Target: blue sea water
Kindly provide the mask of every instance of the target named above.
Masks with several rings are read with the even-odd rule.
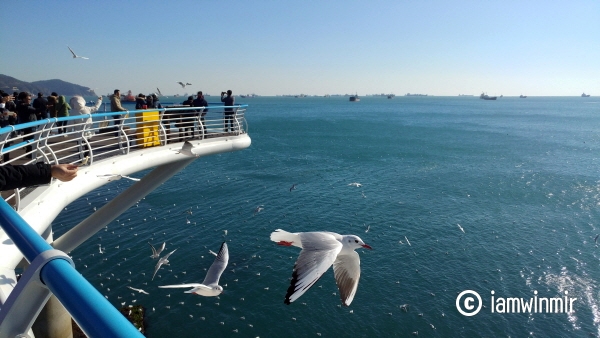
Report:
[[[362,97],[360,102],[350,102],[344,97],[259,97],[239,100],[250,105],[246,115],[253,144],[244,151],[201,157],[72,253],[78,270],[116,307],[141,304],[147,309],[147,337],[404,337],[416,332],[423,337],[495,337],[499,336],[584,337],[600,335],[599,250],[593,239],[599,233],[600,181],[598,169],[600,102],[597,98],[561,97],[502,98],[489,102],[472,97]],[[362,274],[352,306],[342,307],[331,269],[307,293],[290,305],[282,304],[299,248],[278,246],[269,240],[270,232],[279,228],[292,232],[320,230],[359,235],[373,250],[359,250]],[[201,282],[214,258],[208,250],[217,251],[222,241],[229,242],[230,264],[220,280],[226,291],[216,299],[182,293],[186,289],[158,289],[159,285]],[[107,185],[72,204],[53,223],[58,236],[133,183],[122,180]],[[573,313],[499,313],[491,298],[565,297],[574,297]],[[466,289],[478,292],[484,305],[476,316],[463,316],[456,308],[457,295]],[[158,245],[166,240],[168,251],[177,250],[152,282],[154,264],[148,242]],[[150,295],[135,293],[126,286],[145,289]],[[357,181],[362,187],[348,186]],[[255,214],[258,205],[265,209]]]

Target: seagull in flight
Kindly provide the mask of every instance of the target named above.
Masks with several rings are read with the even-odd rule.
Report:
[[[190,83],[185,83],[185,84],[182,82],[176,82],[182,86],[182,88],[184,88],[188,85],[193,85]]]
[[[159,96],[163,96],[159,88],[157,86],[157,91]]]
[[[261,206],[257,206],[254,211],[254,214],[252,215],[255,215],[263,210],[264,210],[263,205],[259,205]]]
[[[354,182],[347,185],[350,186],[360,187],[363,185],[357,182]]]
[[[292,190],[296,190],[296,184],[294,184],[290,187],[289,191],[290,189],[290,193]]]
[[[464,234],[465,232],[461,225],[459,224],[457,224],[458,227]]]
[[[126,286],[130,289],[134,291],[136,291],[140,293],[149,294],[149,293],[141,289],[137,289],[130,286]]]
[[[162,246],[157,250],[152,244],[148,242],[151,248],[153,253],[150,257],[154,259],[159,258],[160,255],[165,248],[166,244],[166,242],[163,242]]]
[[[177,154],[181,154],[192,157],[199,157],[200,155],[192,152],[193,146],[190,141],[185,141],[181,149],[177,151]]]
[[[600,234],[597,234],[594,239],[595,243],[596,244],[597,244],[598,236],[599,238]]]
[[[71,53],[72,53],[73,57],[74,58],[76,58],[87,59],[85,60],[89,59],[89,58],[81,56],[76,55],[72,49],[68,46],[67,46]]]
[[[115,174],[105,174],[101,175],[97,175],[97,177],[101,178],[105,178],[109,180],[107,181],[114,181],[122,179],[120,178],[125,178],[134,181],[140,181],[140,179],[138,178],[130,177],[125,175]]]
[[[177,249],[174,250],[166,255],[164,257],[160,258],[155,267],[154,273],[152,279],[153,280],[157,272],[163,264],[164,265],[168,265],[169,262],[168,259]]]
[[[353,235],[342,235],[331,232],[307,232],[291,233],[278,229],[271,233],[270,239],[279,245],[300,247],[302,250],[294,266],[291,283],[283,302],[288,305],[297,299],[316,283],[319,278],[333,265],[334,275],[343,305],[349,306],[353,300],[356,292],[360,275],[360,258],[355,249],[360,248],[372,249],[357,236]]]
[[[159,286],[159,288],[193,288],[184,293],[191,293],[208,297],[220,295],[223,291],[222,287],[218,285],[220,277],[225,270],[227,266],[229,258],[228,247],[225,241],[223,242],[219,251],[214,261],[207,272],[204,281],[201,283],[194,283],[174,285]]]

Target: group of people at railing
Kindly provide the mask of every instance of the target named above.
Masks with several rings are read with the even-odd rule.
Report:
[[[98,97],[93,107],[87,106],[86,101],[82,96],[74,95],[68,102],[64,95],[59,95],[55,92],[45,98],[43,93],[38,93],[37,98],[33,99],[32,94],[25,92],[11,94],[0,91],[0,127],[14,125],[52,118],[91,114],[98,111],[102,103],[102,96]],[[210,109],[202,91],[198,91],[196,97],[191,96],[175,108],[192,107],[199,107],[199,109],[179,110],[166,111],[162,121],[169,126],[172,120],[181,136],[194,136],[198,132],[206,135],[207,131],[205,117]],[[34,126],[30,128],[20,128],[4,143],[4,148],[10,146],[15,137],[22,136],[22,141],[30,143],[25,147],[29,158],[33,158],[32,143],[38,128]],[[55,127],[55,133],[62,134],[66,137],[67,133],[83,131],[86,125],[92,126],[92,118],[88,117],[86,121],[71,121],[72,125],[67,126],[68,121],[62,120],[57,121]],[[160,109],[164,108],[155,93],[147,96],[140,94],[136,103],[136,110],[153,109]],[[236,126],[235,115],[237,108],[219,108],[223,115],[223,132],[235,131],[240,126]],[[110,111],[127,113],[128,109],[122,106],[120,90],[116,89],[110,97]],[[119,136],[119,131],[127,115],[113,114],[113,123],[115,136]],[[234,106],[235,100],[231,90],[221,93],[221,101],[225,107]],[[7,163],[10,159],[10,152],[4,152],[2,161]],[[88,138],[85,133],[92,135],[94,131],[86,131],[82,137]]]

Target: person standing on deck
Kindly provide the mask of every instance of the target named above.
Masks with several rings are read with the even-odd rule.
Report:
[[[161,104],[157,95],[155,94],[153,94],[151,95],[153,100],[152,104],[152,108],[156,108],[159,109],[163,108],[162,104]]]
[[[235,112],[233,108],[225,108],[224,115],[224,132],[228,132],[228,122],[231,127],[231,131],[234,131],[234,121],[233,117]],[[227,90],[227,92],[221,92],[221,101],[222,103],[223,101],[225,106],[233,106],[235,102],[235,98],[232,96],[232,92],[231,90]],[[227,94],[226,98],[225,94]]]
[[[194,117],[195,113],[191,110],[185,110],[187,111],[182,111],[181,115],[181,119],[180,128],[184,136],[190,135],[192,138],[194,135]],[[193,106],[193,96],[188,96],[187,100],[181,103],[186,106]],[[190,132],[188,133],[188,128]]]
[[[68,117],[69,115],[69,111],[71,107],[66,101],[66,99],[64,95],[62,95],[58,97],[58,101],[56,105],[56,113],[58,118],[64,117]],[[58,127],[58,133],[60,134],[64,134],[64,138],[68,136],[66,134],[67,128],[66,129],[67,121],[60,121],[57,123]]]
[[[47,101],[48,102],[47,107],[50,117],[51,118],[55,118],[57,117],[56,112],[56,107],[58,99],[58,95],[56,92],[52,92],[50,96],[48,96]]]
[[[198,91],[197,93],[197,97],[193,102],[193,106],[196,107],[207,107],[208,105],[207,101],[205,99],[202,91]],[[204,133],[206,132],[206,128],[204,116],[205,116],[208,110],[208,108],[206,108],[201,111],[199,111],[200,115],[200,123],[201,127],[204,131]]]
[[[120,90],[115,88],[114,93],[114,94],[110,96],[111,110],[111,112],[114,112],[127,111],[126,109],[122,107],[121,102],[121,97]],[[114,120],[115,130],[117,132],[115,136],[118,136],[118,126],[122,123],[121,119],[122,115],[115,115],[113,116]]]
[[[39,92],[37,98],[33,100],[32,106],[36,109],[37,113],[37,116],[38,120],[44,119],[48,118],[47,113],[47,111],[48,101],[44,98],[43,93]]]
[[[3,92],[1,95],[0,108],[0,112],[2,115],[0,125],[0,127],[5,127],[11,125],[15,125],[17,120],[16,115],[17,117],[16,110],[16,106],[11,95],[7,93]],[[3,161],[7,163],[10,159],[10,154],[6,152],[3,156]],[[5,145],[5,147],[12,145],[12,141],[8,141]]]
[[[37,121],[37,111],[31,105],[31,95],[27,92],[21,92],[18,97],[19,101],[17,105],[17,111],[18,123],[21,124]],[[23,141],[27,142],[34,139],[33,133],[38,129],[35,127],[30,127],[28,128],[22,129],[23,135]],[[30,142],[26,147],[27,157],[33,159],[32,146]]]

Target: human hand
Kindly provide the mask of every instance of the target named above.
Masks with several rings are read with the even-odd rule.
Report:
[[[52,177],[56,178],[61,181],[65,182],[70,181],[77,176],[78,169],[77,165],[69,164],[58,164],[51,166],[51,173]]]

